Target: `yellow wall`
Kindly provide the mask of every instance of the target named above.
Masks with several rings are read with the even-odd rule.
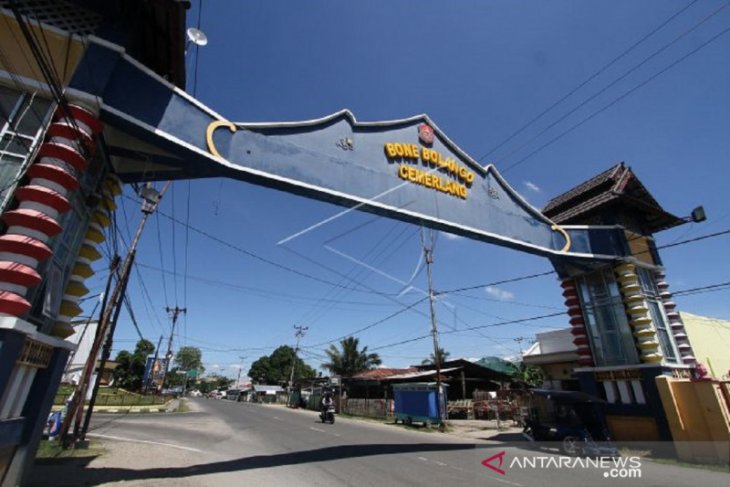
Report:
[[[43,80],[41,72],[33,57],[30,49],[14,17],[0,13],[0,45],[4,46],[3,50],[5,55],[0,65],[0,70],[12,72],[17,75],[39,81]],[[47,56],[50,51],[50,56],[63,86],[67,85],[85,49],[78,36],[71,38],[56,31],[40,29],[35,22],[31,22],[30,28],[42,44],[41,48]]]
[[[730,441],[730,410],[722,395],[721,386],[727,389],[727,385],[709,381],[693,381],[689,379],[676,379],[666,376],[657,376],[656,382],[678,455],[681,460],[708,463],[728,463],[728,445]]]
[[[694,315],[686,312],[680,313],[696,359],[710,369],[710,365],[715,376],[719,378],[729,373],[730,369],[730,321],[726,321]]]

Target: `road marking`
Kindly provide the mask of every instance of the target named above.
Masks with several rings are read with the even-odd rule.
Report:
[[[310,430],[317,431],[317,432],[326,433],[326,431],[324,430],[313,427],[310,426]]]
[[[275,420],[282,421],[282,419],[276,416],[273,416],[274,421]]]
[[[132,442],[155,445],[166,446],[183,450],[197,452],[202,452],[204,451],[199,449],[168,443],[160,442],[120,437],[116,436],[93,433],[89,433],[87,436],[114,440]]]
[[[518,483],[505,480],[499,478],[491,477],[491,479],[510,485],[517,487],[526,487],[522,484],[520,484]]]
[[[439,461],[433,460],[433,464],[434,463],[440,466],[447,466],[447,464]]]
[[[421,457],[417,457],[418,460],[419,458],[419,460],[427,462],[428,460],[427,458]]]

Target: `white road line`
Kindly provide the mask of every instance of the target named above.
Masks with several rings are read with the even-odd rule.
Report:
[[[499,478],[491,477],[492,479],[497,481],[503,483],[517,487],[526,487],[522,484],[520,484],[518,483],[505,480]]]
[[[433,460],[433,464],[434,463],[440,466],[447,466],[447,464],[439,461]]]
[[[428,460],[427,458],[421,457],[417,457],[418,460],[419,458],[419,460],[427,462]]]
[[[203,450],[198,449],[190,447],[183,446],[170,443],[142,440],[121,437],[94,433],[88,433],[87,436],[114,440],[148,444],[164,446],[188,451],[199,452],[203,453]]]
[[[317,431],[317,432],[326,433],[326,431],[324,430],[313,427],[310,426],[310,430]]]

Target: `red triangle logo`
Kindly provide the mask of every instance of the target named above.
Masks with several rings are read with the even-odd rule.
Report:
[[[482,465],[491,469],[502,475],[506,475],[506,472],[500,468],[503,463],[503,458],[506,452],[502,450],[502,452],[496,454],[482,461]],[[497,459],[499,460],[498,466],[495,466],[490,463]]]

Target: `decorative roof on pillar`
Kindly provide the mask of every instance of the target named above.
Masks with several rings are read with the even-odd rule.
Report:
[[[621,213],[629,214],[634,218],[639,219],[644,232],[653,233],[682,224],[682,219],[664,210],[636,176],[630,167],[621,162],[549,201],[543,210],[544,214],[558,224],[567,225],[594,224],[610,224],[623,223],[619,221],[596,221],[606,214],[617,215]]]

